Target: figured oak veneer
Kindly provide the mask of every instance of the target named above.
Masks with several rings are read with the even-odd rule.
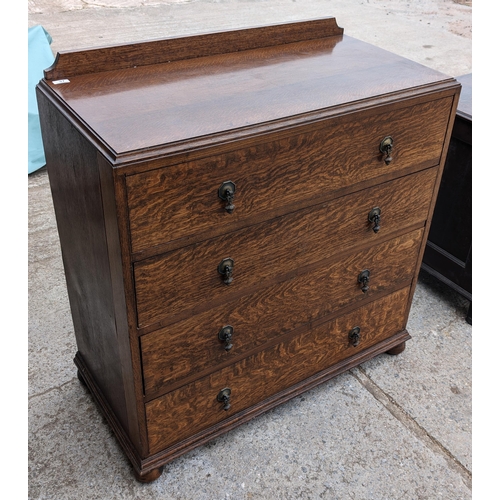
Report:
[[[228,300],[242,291],[261,287],[280,276],[295,272],[296,268],[302,268],[332,257],[343,249],[380,240],[383,236],[403,229],[422,225],[427,218],[431,199],[432,190],[437,174],[436,169],[429,169],[421,173],[406,177],[326,203],[289,214],[265,223],[255,225],[139,262],[134,265],[134,276],[139,327],[168,320],[168,316],[179,318],[186,310],[190,312],[206,300],[215,303]],[[224,285],[220,275],[216,272],[219,262],[228,256],[235,260],[234,280],[231,286]],[[367,220],[368,214],[373,206],[380,206],[383,211],[382,229],[375,235]],[[404,193],[402,199],[395,201],[394,192]],[[323,244],[325,240],[329,242],[327,246]]]
[[[385,174],[397,173],[403,169],[414,170],[436,165],[440,158],[451,102],[450,98],[438,101],[432,101],[395,111],[384,109],[377,114],[355,122],[329,125],[325,128],[213,157],[130,176],[126,178],[132,249],[134,253],[142,251],[141,258],[148,249],[202,232],[214,235],[214,226],[219,225],[224,232],[227,225],[245,225],[250,217],[270,218],[277,213],[286,213],[297,208],[297,203],[317,204],[318,198],[325,199],[342,189],[347,189]],[[214,197],[220,184],[229,178],[236,183],[235,210],[230,218],[221,208],[222,202]],[[389,129],[396,143],[393,155],[396,160],[387,165],[381,161],[380,142]],[[198,180],[195,184],[190,181],[194,177]]]
[[[149,394],[178,381],[229,362],[234,363],[235,359],[244,356],[252,349],[258,349],[280,336],[298,329],[309,328],[311,324],[323,321],[349,306],[358,305],[396,288],[408,286],[411,282],[420,247],[423,230],[420,229],[339,259],[324,262],[314,271],[290,279],[205,312],[143,336],[141,342],[145,392]],[[220,328],[226,324],[238,325],[233,337],[233,348],[226,352],[219,342],[213,342]],[[370,291],[368,297],[361,291],[357,279],[359,272],[367,268],[371,270]],[[303,308],[304,303],[310,304],[308,309]]]
[[[232,365],[146,404],[146,408],[150,446],[153,453],[178,442],[222,420],[299,383],[333,366],[337,362],[362,349],[349,344],[349,331],[356,326],[360,326],[363,347],[368,347],[403,329],[403,314],[408,298],[409,288],[394,293],[344,316],[339,317],[312,330],[308,330],[272,347],[263,350]],[[230,386],[233,390],[231,397],[231,409],[226,413],[215,398],[220,388]]]
[[[449,141],[461,86],[454,79],[343,34],[333,18],[306,21],[61,53],[36,87],[44,145],[78,350],[75,357],[79,379],[88,387],[131,462],[138,481],[157,480],[165,463],[328,379],[379,354],[401,352],[409,338],[406,325]],[[231,181],[236,190],[232,199],[221,199],[220,186]],[[222,276],[220,262],[230,257],[234,266]],[[232,332],[231,337],[219,337],[219,332]],[[394,146],[384,151],[383,142]]]

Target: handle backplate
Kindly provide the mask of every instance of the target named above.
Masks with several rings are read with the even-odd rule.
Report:
[[[233,203],[234,197],[236,191],[236,187],[235,183],[229,180],[222,183],[218,190],[218,195],[220,199],[226,201],[226,205],[225,208],[226,212],[230,214],[234,211],[235,207]]]
[[[229,351],[233,346],[231,343],[232,337],[234,333],[234,328],[230,325],[229,325],[222,327],[218,334],[218,337],[220,341],[225,343],[224,347],[226,351]]]
[[[376,234],[380,229],[381,211],[382,210],[378,207],[373,207],[375,208],[372,208],[368,215],[368,220],[372,225],[373,223],[373,230]]]
[[[224,278],[224,283],[228,285],[233,281],[232,272],[233,274],[234,266],[234,260],[231,258],[225,258],[219,263],[218,267],[218,271]]]
[[[360,338],[360,327],[356,326],[349,332],[349,342],[355,347],[359,344]]]
[[[368,285],[370,277],[370,271],[368,269],[362,270],[358,276],[358,282],[361,286],[361,290],[364,294],[368,291],[369,287]]]
[[[229,410],[231,406],[230,401],[231,389],[229,388],[224,388],[218,393],[217,397],[217,401],[223,403],[224,405],[223,410],[228,411]]]
[[[384,160],[387,166],[393,159],[392,156],[392,153],[394,145],[394,141],[392,137],[391,136],[387,136],[381,141],[380,146],[380,151],[382,152],[384,156]]]

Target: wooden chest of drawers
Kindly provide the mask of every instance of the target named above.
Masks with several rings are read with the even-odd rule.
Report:
[[[379,353],[400,353],[409,337],[406,326],[461,86],[453,79],[345,35],[332,18],[64,53],[60,53],[37,88],[43,138],[78,348],[75,360],[79,376],[96,399],[142,482],[156,479],[165,464],[189,450]]]

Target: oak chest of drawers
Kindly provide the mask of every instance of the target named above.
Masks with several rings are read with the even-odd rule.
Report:
[[[141,481],[151,481],[160,475],[163,465],[189,450],[377,354],[401,352],[409,338],[406,324],[461,87],[454,79],[347,36],[332,18],[64,53],[60,53],[37,88],[43,138],[78,349],[75,359],[79,375],[104,413]]]

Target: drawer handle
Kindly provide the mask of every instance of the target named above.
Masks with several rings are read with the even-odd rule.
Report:
[[[220,341],[225,343],[224,347],[226,351],[229,351],[233,346],[231,343],[232,337],[234,333],[234,329],[231,325],[227,325],[222,328],[218,333],[218,337]]]
[[[369,212],[368,217],[368,221],[373,224],[373,231],[377,234],[380,229],[381,210],[379,207],[375,207]]]
[[[225,258],[219,263],[218,267],[218,271],[224,278],[223,280],[225,284],[229,285],[233,280],[232,274],[234,269],[234,260],[230,258]]]
[[[358,281],[361,285],[361,292],[366,293],[369,289],[368,283],[370,278],[370,271],[367,269],[362,271],[361,272],[358,276]]]
[[[218,190],[218,195],[220,199],[226,201],[226,205],[225,208],[226,212],[230,214],[234,211],[235,207],[233,203],[236,187],[235,183],[231,181],[224,181],[221,185]]]
[[[349,341],[354,347],[358,346],[358,345],[360,341],[360,327],[356,326],[350,331],[349,336]]]
[[[393,144],[394,142],[392,137],[388,136],[381,141],[380,146],[380,150],[385,156],[384,160],[386,165],[388,165],[393,159],[391,155],[392,153],[393,148]]]
[[[225,388],[221,390],[217,396],[217,401],[218,401],[224,404],[223,410],[227,411],[229,410],[231,406],[230,401],[231,389],[229,388]]]

